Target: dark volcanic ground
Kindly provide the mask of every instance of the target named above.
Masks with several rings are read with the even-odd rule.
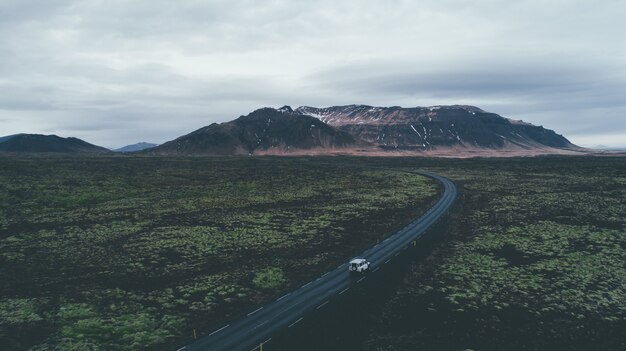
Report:
[[[389,164],[399,164],[425,167],[457,180],[462,188],[461,198],[448,220],[437,228],[419,250],[409,251],[361,289],[339,299],[313,315],[296,329],[279,336],[264,348],[268,350],[469,350],[620,350],[626,348],[626,248],[626,177],[626,158],[595,158],[545,157],[536,159],[442,160],[383,161]]]

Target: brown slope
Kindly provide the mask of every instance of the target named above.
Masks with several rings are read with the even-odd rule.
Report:
[[[324,108],[300,107],[295,110],[300,113],[310,115],[366,141],[373,143],[384,149],[414,151],[457,150],[486,150],[509,151],[514,150],[534,152],[538,150],[582,150],[562,136],[548,129],[519,121],[514,121],[472,106],[462,105],[408,108],[396,107],[375,107],[364,105],[350,105]]]

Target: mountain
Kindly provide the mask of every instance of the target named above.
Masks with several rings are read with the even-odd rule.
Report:
[[[112,151],[124,153],[135,152],[140,151],[158,146],[158,144],[149,143],[145,142],[141,142],[134,144],[125,146],[114,150]]]
[[[219,124],[215,123],[146,151],[151,154],[223,155],[271,154],[324,153],[365,145],[346,132],[340,131],[316,118],[293,111],[288,105],[279,109],[263,108],[229,122]]]
[[[35,153],[42,153],[46,152],[57,153],[107,153],[111,151],[108,149],[94,145],[73,137],[64,138],[54,135],[24,134],[18,134],[0,143],[0,152]]]
[[[461,152],[469,150],[482,150],[501,151],[505,150],[558,152],[562,151],[578,151],[583,150],[570,142],[564,137],[551,130],[520,121],[511,120],[476,107],[460,105],[406,108],[398,107],[375,107],[364,105],[350,105],[319,108],[305,106],[297,108],[295,112],[314,117],[340,130],[351,134],[355,137],[374,144],[386,150],[428,151],[439,150],[455,150]]]
[[[11,135],[0,137],[0,143],[5,142],[3,141],[7,141],[16,136],[21,135],[23,134],[13,134],[15,135]]]
[[[589,151],[573,144],[564,137],[551,130],[521,121],[512,120],[476,107],[461,105],[405,108],[399,107],[375,107],[364,105],[349,105],[323,108],[303,106],[293,110],[288,105],[279,109],[263,108],[229,122],[212,124],[159,146],[143,151],[150,154],[219,155],[274,154],[333,154],[388,155],[495,156],[519,156],[556,153],[575,154]]]
[[[575,154],[591,152],[573,144],[564,137],[551,130],[522,121],[512,120],[473,106],[460,105],[404,108],[396,106],[388,107],[376,107],[365,105],[349,105],[321,108],[303,106],[293,110],[289,105],[278,109],[263,108],[229,122],[215,123],[160,145],[141,142],[114,150],[118,152],[137,152],[156,155],[206,155],[293,154],[419,155],[448,156],[520,156],[544,154]],[[63,138],[53,135],[17,134],[0,138],[0,152],[25,152],[104,153],[110,151],[75,138]]]

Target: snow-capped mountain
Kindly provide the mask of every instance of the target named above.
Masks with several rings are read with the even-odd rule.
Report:
[[[298,113],[315,117],[328,124],[365,141],[370,142],[384,149],[417,150],[427,151],[445,148],[464,149],[491,149],[495,150],[514,149],[528,150],[533,149],[561,149],[574,150],[579,148],[571,143],[564,137],[551,130],[520,121],[511,120],[473,106],[460,105],[404,108],[400,107],[376,107],[364,105],[350,105],[322,108],[303,106],[296,109]]]
[[[277,108],[263,108],[229,122],[219,124],[215,123],[156,147],[141,152],[153,154],[233,155],[254,154],[348,154],[371,155],[415,155],[422,154],[459,156],[468,155],[523,155],[557,153],[577,153],[584,150],[571,143],[564,137],[551,130],[520,121],[511,120],[475,107],[461,105],[405,108],[399,107],[375,107],[364,105],[349,105],[323,108],[303,106],[294,110],[288,106]]]

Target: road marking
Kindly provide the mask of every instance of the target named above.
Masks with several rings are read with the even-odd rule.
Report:
[[[397,234],[387,237],[383,241],[376,244],[375,247],[382,246],[384,242],[391,241],[401,241],[408,236],[406,232],[414,232],[421,230],[422,232],[436,222],[442,220],[442,214],[436,214],[440,211],[440,207],[435,208],[431,208],[421,217],[417,219],[403,229]],[[448,195],[446,198],[440,199],[436,206],[445,207],[444,202],[455,199],[456,194],[453,195],[449,193],[455,190],[454,186],[444,182],[445,190]],[[309,282],[301,287],[306,287],[310,284],[316,282],[330,273],[332,273],[336,276],[340,270],[345,268],[345,264],[341,264],[337,267],[337,271],[332,271],[325,273],[314,280]],[[231,325],[226,325],[208,335],[213,335],[221,331]],[[270,338],[258,346],[251,350],[259,350],[264,343],[268,343],[272,338]],[[317,306],[318,310],[330,302],[328,300]],[[291,327],[300,322],[304,318],[302,317],[288,326]],[[254,327],[257,328],[271,321],[271,318]],[[288,293],[275,301],[280,301],[293,293]],[[248,314],[249,316],[264,308],[264,306]],[[347,287],[338,294],[342,294],[351,288]],[[374,273],[383,266],[378,266],[373,269]],[[188,347],[184,346],[176,351],[183,351]],[[364,252],[367,253],[375,252],[375,250],[371,249]],[[388,264],[392,258],[391,257],[383,263]],[[435,215],[439,217],[434,220],[430,217]],[[357,283],[365,279],[365,276],[359,279]],[[301,303],[294,303],[290,308],[298,305]],[[403,252],[398,252],[393,256],[397,256]],[[421,233],[416,236],[420,237],[425,233]],[[402,248],[405,250],[410,247],[407,246]]]
[[[300,318],[288,326],[288,328],[292,327],[293,326],[299,322],[304,318],[302,317]]]
[[[272,340],[272,338],[270,338],[268,339],[261,344],[265,344]]]
[[[209,336],[213,335],[217,333],[230,326],[230,324],[227,325],[209,334]]]
[[[318,306],[317,307],[316,309],[320,309],[321,308],[327,304],[328,304],[329,301],[325,301],[325,302]]]
[[[264,322],[259,324],[256,326],[255,326],[254,330],[255,329],[267,323],[268,322],[270,321],[268,320],[264,321]]]
[[[256,310],[249,313],[248,316],[249,316],[257,312],[262,309],[264,308],[262,307],[261,307]]]
[[[301,287],[304,288],[312,283],[313,282],[310,282],[306,284]]]

